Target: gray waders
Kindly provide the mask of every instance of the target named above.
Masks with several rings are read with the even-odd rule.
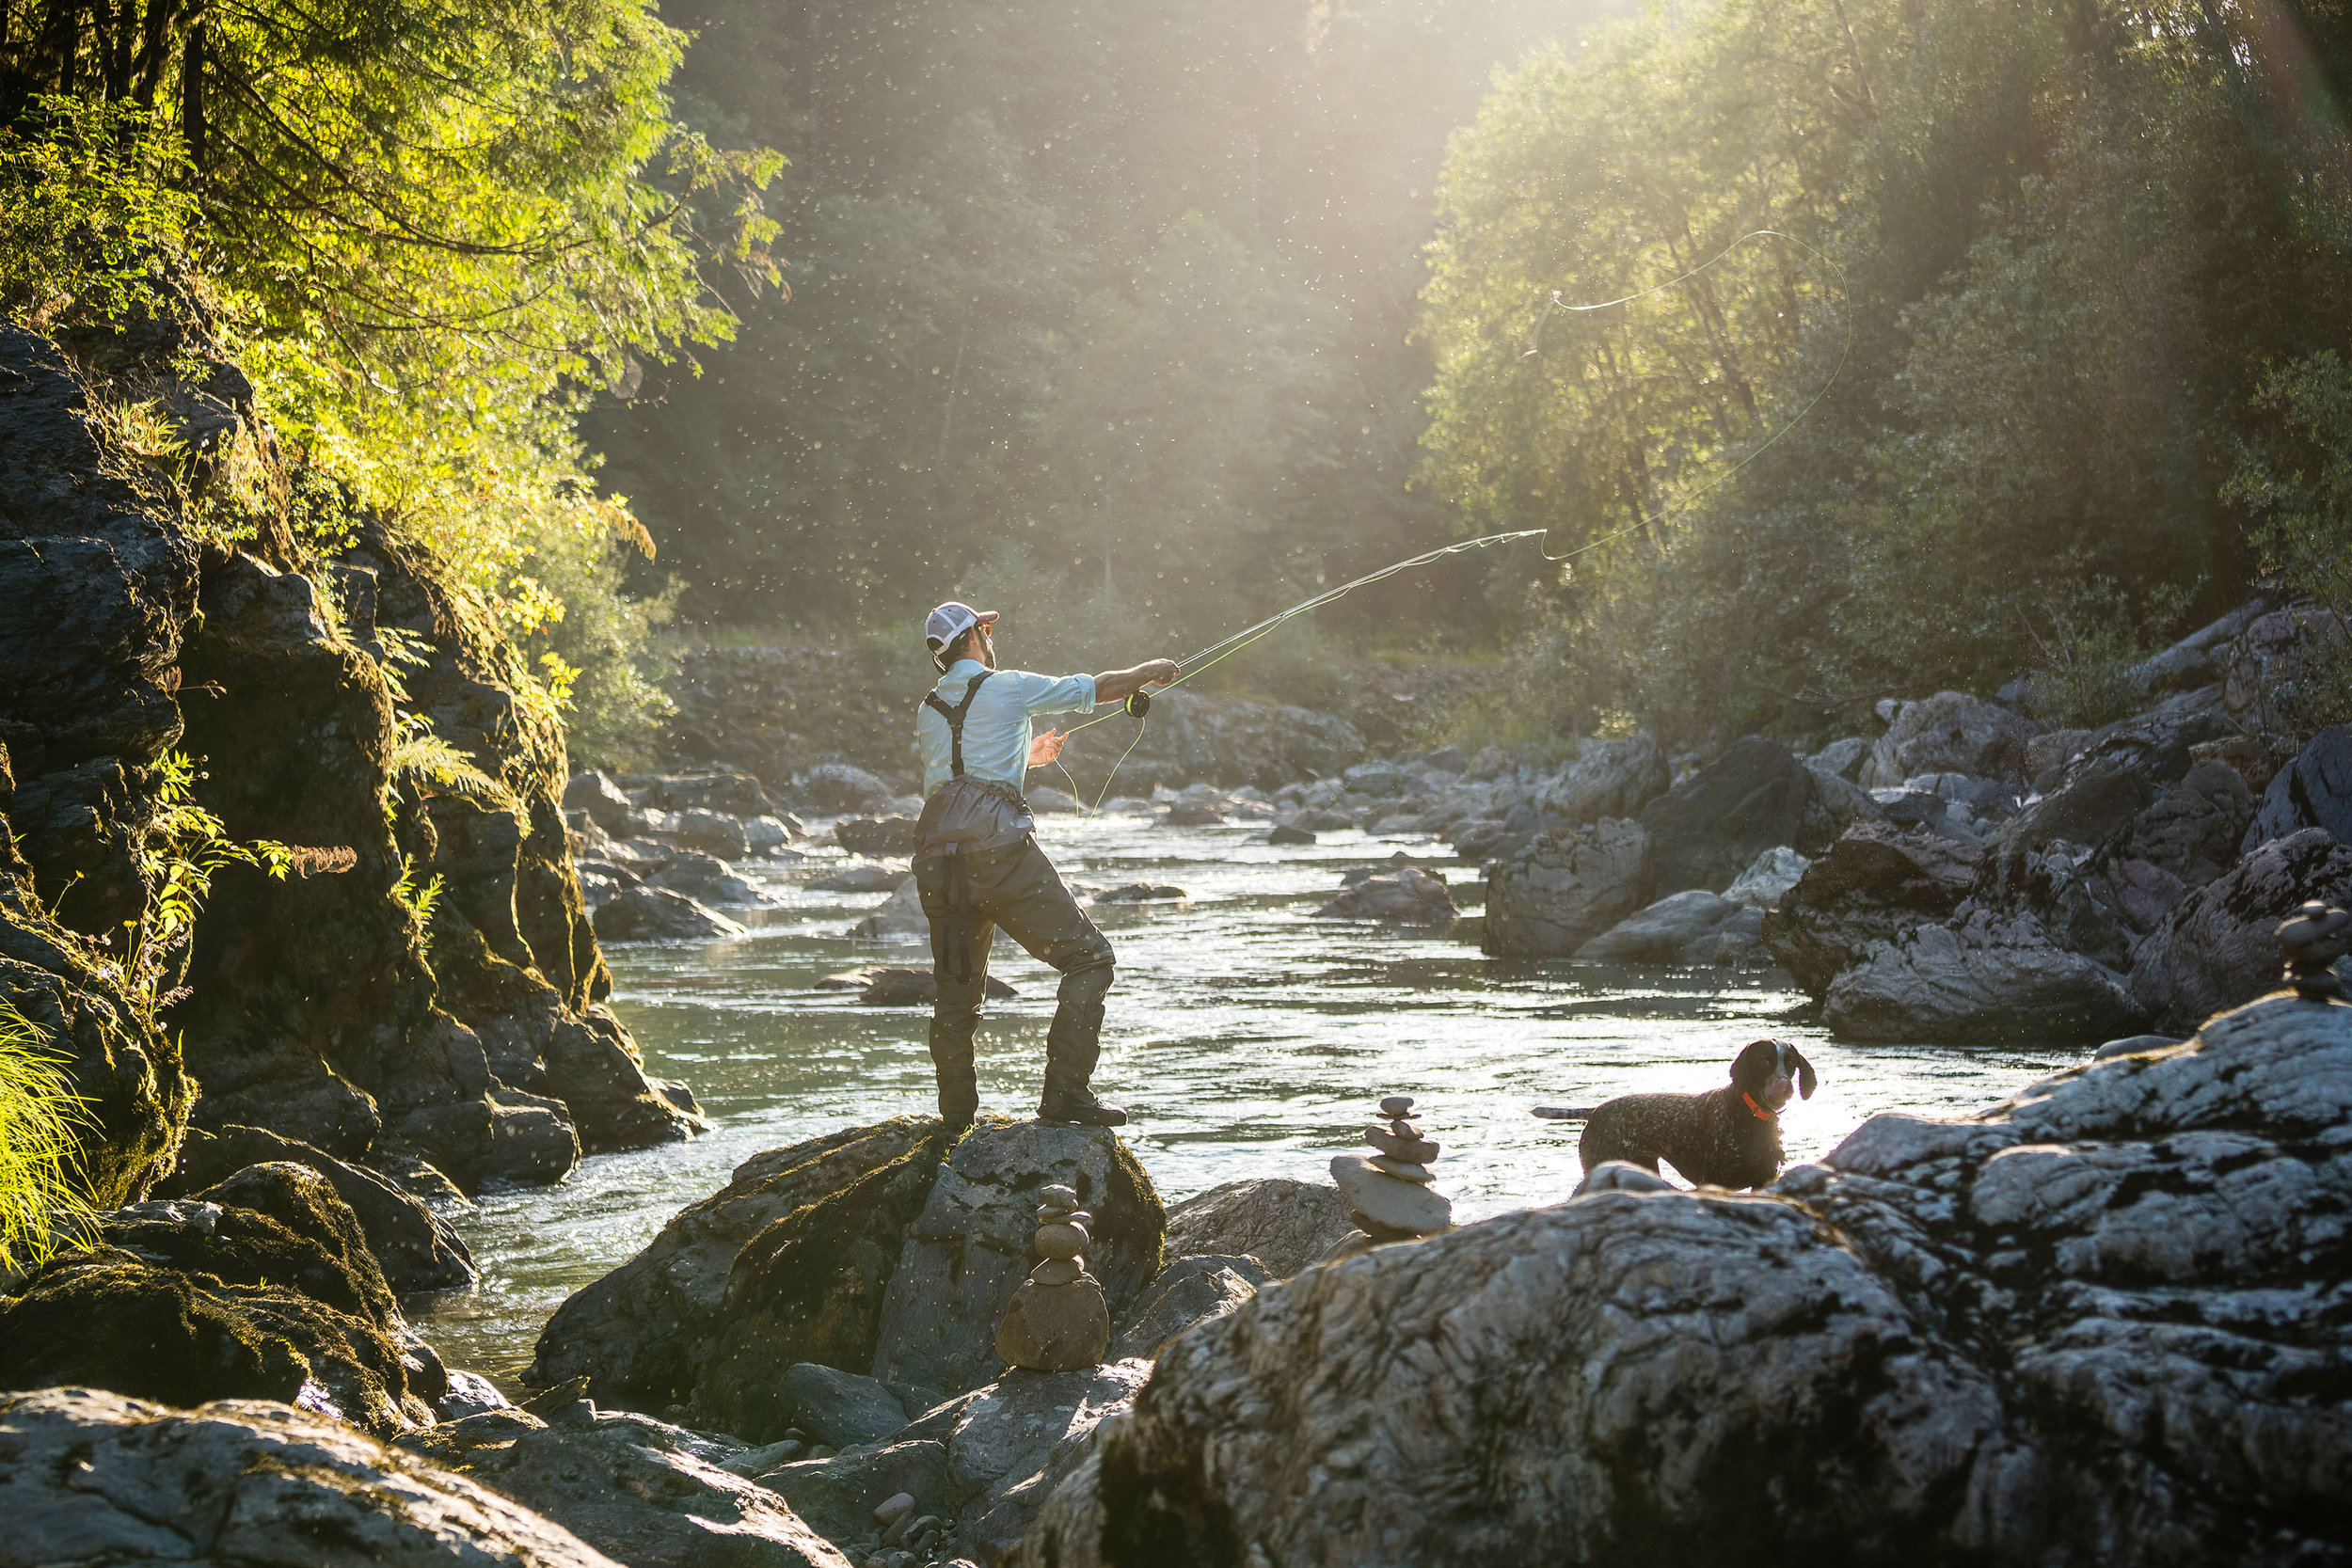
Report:
[[[961,728],[975,695],[993,671],[973,677],[961,702],[951,708],[933,692],[923,700],[945,718],[950,730],[952,777],[925,805],[913,865],[930,929],[938,993],[928,1040],[937,1074],[941,1117],[952,1129],[970,1125],[978,1109],[974,1041],[985,996],[989,955],[999,926],[1032,956],[1061,973],[1057,1005],[1050,1029],[1040,1118],[1098,1126],[1123,1125],[1124,1110],[1098,1102],[1088,1085],[1099,1057],[1105,998],[1114,975],[1112,946],[1077,904],[1050,861],[1033,843],[1027,804],[1009,786],[963,776]]]

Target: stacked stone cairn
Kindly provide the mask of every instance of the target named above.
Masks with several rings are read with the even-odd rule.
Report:
[[[1415,1125],[1420,1117],[1410,1097],[1391,1096],[1379,1101],[1379,1116],[1386,1124],[1367,1127],[1363,1137],[1379,1151],[1373,1157],[1337,1155],[1330,1163],[1331,1177],[1351,1207],[1351,1217],[1370,1245],[1438,1234],[1451,1227],[1451,1202],[1435,1189],[1429,1164],[1441,1148]],[[1351,1238],[1342,1243],[1342,1250],[1359,1250]]]
[[[1041,1260],[1013,1296],[995,1339],[997,1352],[1010,1366],[1046,1371],[1072,1370],[1099,1365],[1107,1348],[1111,1324],[1101,1282],[1086,1271],[1081,1254],[1090,1239],[1088,1227],[1093,1216],[1077,1209],[1077,1194],[1068,1185],[1053,1184],[1041,1188],[1034,1249]]]
[[[2305,903],[2278,928],[2275,938],[2285,962],[2285,983],[2304,1000],[2324,1002],[2346,1000],[2346,989],[2332,967],[2352,948],[2352,914],[2316,900]]]

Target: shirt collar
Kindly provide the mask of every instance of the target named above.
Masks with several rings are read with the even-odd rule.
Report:
[[[967,679],[985,671],[986,666],[975,658],[967,657],[955,661],[942,675],[942,680],[961,676]]]

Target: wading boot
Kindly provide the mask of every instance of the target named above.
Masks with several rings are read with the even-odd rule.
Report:
[[[1073,1004],[1065,1001],[1057,1010],[1048,1037],[1048,1058],[1038,1115],[1041,1120],[1106,1128],[1126,1125],[1128,1118],[1124,1109],[1099,1101],[1088,1086],[1099,1055],[1099,1036],[1104,1010],[1101,1002]]]
[[[973,1125],[978,1106],[973,1034],[960,1032],[935,1019],[930,1025],[929,1044],[937,1077],[939,1108],[942,1120],[950,1134],[958,1133]]]

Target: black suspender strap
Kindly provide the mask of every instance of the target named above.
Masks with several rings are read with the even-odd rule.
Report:
[[[949,727],[951,738],[951,767],[953,778],[962,778],[964,771],[961,746],[963,722],[974,699],[983,683],[993,674],[994,671],[984,670],[971,678],[960,703],[951,708],[939,698],[935,690],[926,693],[923,702],[942,715]]]

